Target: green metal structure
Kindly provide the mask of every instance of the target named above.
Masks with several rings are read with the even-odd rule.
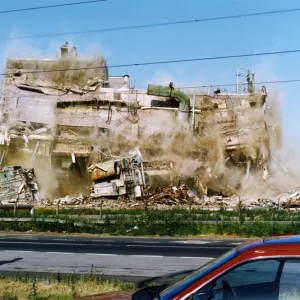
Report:
[[[180,104],[178,109],[182,112],[189,113],[191,108],[190,105],[190,99],[188,95],[187,95],[182,91],[178,89],[173,88],[173,85],[172,87],[171,83],[169,87],[165,86],[149,85],[148,84],[147,95],[150,95],[164,97],[175,98]]]

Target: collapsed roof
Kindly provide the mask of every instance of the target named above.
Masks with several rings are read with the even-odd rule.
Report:
[[[108,82],[108,72],[106,64],[106,60],[102,57],[97,57],[92,59],[66,58],[63,57],[55,59],[45,59],[41,60],[33,59],[18,59],[8,58],[6,62],[6,71],[8,81],[12,83],[20,89],[24,89],[35,92],[57,96],[63,95],[68,93],[83,94],[96,91],[98,87],[103,86]]]

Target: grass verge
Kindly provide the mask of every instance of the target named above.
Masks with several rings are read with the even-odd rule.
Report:
[[[13,277],[0,278],[0,299],[3,300],[70,300],[76,297],[109,292],[114,291],[127,291],[133,289],[133,284],[103,280],[98,278],[88,278],[84,277],[80,278],[69,276],[69,278],[60,280],[56,279],[51,279],[38,281],[28,277]]]
[[[115,211],[114,214],[106,213],[101,220],[99,215],[93,215],[89,218],[86,218],[88,211],[84,210],[82,215],[78,214],[76,216],[67,214],[68,210],[64,210],[59,216],[48,215],[54,211],[46,212],[43,208],[40,212],[37,208],[36,215],[32,218],[25,222],[13,218],[7,221],[0,222],[0,231],[33,232],[76,233],[89,234],[100,234],[130,236],[180,236],[203,235],[228,235],[244,237],[256,237],[285,234],[289,233],[300,234],[300,211],[287,211],[274,209],[266,210],[252,210],[242,209],[234,211],[227,211],[223,209],[219,211],[197,210],[193,210],[189,211],[176,209],[167,211],[153,210],[141,210]]]

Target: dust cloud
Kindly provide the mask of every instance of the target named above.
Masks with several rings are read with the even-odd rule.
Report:
[[[217,193],[227,195],[237,195],[249,200],[267,197],[276,197],[280,193],[291,189],[299,185],[300,165],[300,158],[295,155],[292,150],[287,150],[281,143],[282,122],[280,112],[279,94],[271,91],[263,108],[251,108],[246,111],[238,107],[231,108],[236,116],[236,128],[239,141],[247,145],[230,152],[227,148],[223,128],[219,127],[212,116],[205,120],[204,128],[195,134],[185,132],[182,126],[173,113],[155,112],[155,122],[148,124],[148,130],[135,141],[144,154],[146,149],[152,149],[148,154],[147,160],[172,160],[175,164],[174,173],[187,181],[192,178],[194,184],[203,195],[210,189]]]
[[[270,153],[268,161],[268,170],[269,174],[267,180],[263,181],[259,173],[255,174],[253,173],[248,176],[243,176],[241,179],[241,186],[240,195],[250,200],[261,198],[271,198],[275,199],[278,195],[300,186],[300,156],[293,148],[292,144],[282,144],[282,131],[284,127],[281,114],[281,110],[280,95],[278,91],[271,91],[267,99],[265,114],[265,118],[267,123]],[[264,149],[265,153],[268,150]]]
[[[40,192],[40,198],[53,197],[57,196],[58,183],[56,170],[50,167],[49,160],[45,159],[38,159],[33,161],[29,155],[26,155],[16,151],[9,151],[7,156],[5,160],[5,164],[11,166],[15,165],[16,166],[21,166],[24,168],[34,168],[35,174],[38,181],[39,188]]]

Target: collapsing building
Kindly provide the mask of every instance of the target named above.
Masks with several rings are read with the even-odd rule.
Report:
[[[265,89],[255,92],[253,78],[248,75],[247,82],[238,86],[246,89],[233,94],[223,93],[219,90],[202,93],[189,94],[175,88],[171,82],[168,87],[149,85],[147,91],[140,91],[131,86],[128,75],[109,77],[105,58],[99,57],[88,59],[77,57],[76,48],[66,43],[60,50],[60,56],[55,59],[16,59],[8,58],[6,64],[6,76],[1,96],[1,118],[0,137],[2,166],[18,159],[18,163],[42,164],[42,172],[54,174],[59,183],[58,189],[61,194],[68,194],[81,191],[88,195],[91,182],[94,181],[92,195],[115,196],[135,194],[138,198],[148,183],[153,189],[162,184],[176,184],[183,181],[194,186],[203,194],[213,192],[233,195],[240,187],[240,181],[227,175],[233,170],[239,174],[258,173],[266,181],[270,145],[272,139],[266,115],[266,104],[267,94]],[[139,149],[143,163],[143,171],[137,161],[133,162],[128,153],[133,149]],[[132,165],[127,171],[135,173],[133,187],[129,188],[130,174],[125,175],[127,162]],[[50,189],[44,186],[46,196]]]

